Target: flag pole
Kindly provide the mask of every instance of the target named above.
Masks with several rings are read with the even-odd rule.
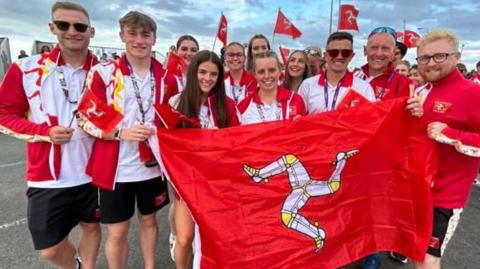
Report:
[[[275,28],[277,23],[280,10],[280,7],[278,8],[277,17],[275,21],[274,30],[273,28],[272,42],[271,46],[270,46],[273,51],[274,46],[275,34]]]
[[[329,31],[329,35],[331,34],[332,30],[333,14],[333,1],[335,0],[331,0],[331,4],[330,17],[330,22]]]
[[[212,52],[214,52],[214,50],[216,43],[217,37],[215,37],[212,49]]]
[[[337,27],[337,31],[339,30],[340,20],[341,12],[340,8],[341,10],[341,0],[339,0],[338,3],[339,3],[338,12],[338,20]]]
[[[216,43],[218,31],[219,28],[221,23],[221,19],[223,14],[223,12],[221,12],[221,16],[217,27],[217,33],[215,35],[214,44],[213,42],[212,52],[214,52],[214,50]]]

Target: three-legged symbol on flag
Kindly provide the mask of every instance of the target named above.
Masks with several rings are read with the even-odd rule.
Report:
[[[346,164],[346,160],[360,151],[358,149],[345,152],[338,152],[332,164],[336,167],[328,180],[313,180],[308,173],[301,161],[294,154],[287,154],[280,157],[280,158],[261,168],[254,168],[244,163],[243,169],[255,182],[259,183],[263,181],[268,182],[268,178],[285,172],[288,172],[288,179],[292,189],[291,193],[287,196],[282,207],[281,214],[282,223],[289,228],[310,237],[314,240],[315,252],[317,252],[323,247],[326,236],[325,231],[319,227],[317,222],[312,223],[306,218],[297,212],[304,207],[310,197],[314,197],[328,195],[337,192],[340,188],[341,173]]]

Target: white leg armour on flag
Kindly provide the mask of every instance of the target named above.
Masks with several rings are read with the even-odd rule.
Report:
[[[326,235],[323,229],[319,228],[317,223],[313,224],[308,221],[305,217],[298,213],[311,197],[315,197],[335,193],[340,187],[341,173],[346,163],[346,159],[358,153],[358,150],[338,153],[332,164],[336,166],[328,181],[312,180],[304,166],[301,162],[295,155],[291,154],[284,155],[275,161],[259,169],[244,165],[244,170],[255,182],[268,181],[268,178],[282,173],[287,172],[289,182],[292,188],[292,192],[287,196],[282,207],[281,216],[282,223],[289,228],[313,238],[315,242],[315,251],[319,251],[322,246]]]

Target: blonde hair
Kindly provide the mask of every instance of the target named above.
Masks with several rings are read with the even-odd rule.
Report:
[[[417,44],[417,48],[436,41],[444,39],[445,40],[453,47],[455,52],[459,52],[459,41],[456,35],[448,30],[444,29],[439,29],[428,33],[419,40]]]

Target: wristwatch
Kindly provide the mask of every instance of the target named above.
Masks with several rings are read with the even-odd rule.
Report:
[[[114,133],[114,139],[116,140],[120,140],[121,130],[121,128],[117,128]]]

